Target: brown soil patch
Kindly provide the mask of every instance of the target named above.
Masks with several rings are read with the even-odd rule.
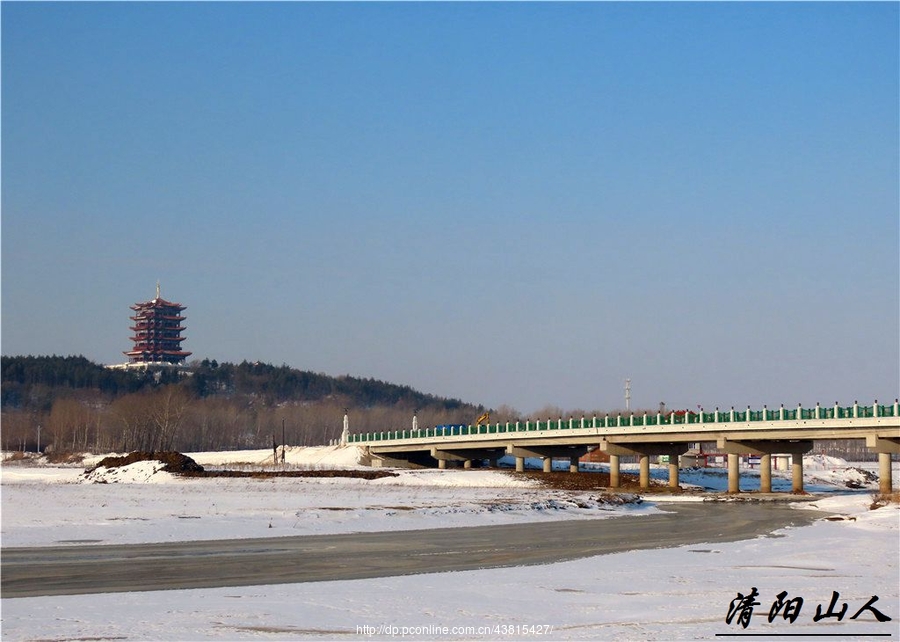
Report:
[[[206,477],[210,478],[221,477],[244,478],[278,478],[282,477],[307,478],[353,478],[370,480],[388,477],[396,477],[399,473],[383,470],[279,470],[257,471],[235,471],[225,470],[205,471],[197,472],[185,472],[182,476],[193,477]]]
[[[873,496],[873,500],[870,506],[870,510],[874,510],[880,508],[893,504],[900,504],[900,491],[893,491],[892,493],[886,494],[879,493]]]
[[[583,472],[573,473],[562,471],[555,471],[548,473],[536,471],[510,472],[508,474],[535,480],[542,485],[553,489],[571,491],[589,491],[608,490],[610,486],[610,476],[608,472]],[[641,489],[638,475],[620,473],[620,486],[613,490],[620,491],[650,493],[680,493],[682,489],[671,489],[664,483],[652,479],[650,489]]]
[[[46,461],[51,464],[79,464],[83,463],[84,455],[80,453],[68,453],[64,452],[58,453],[52,452],[50,453],[45,453]]]

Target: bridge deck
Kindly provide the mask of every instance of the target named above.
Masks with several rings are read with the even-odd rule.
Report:
[[[432,428],[350,435],[347,442],[369,446],[372,451],[389,450],[396,452],[421,449],[427,446],[446,446],[453,443],[482,447],[501,447],[512,441],[539,444],[596,444],[599,439],[621,438],[629,442],[661,442],[677,443],[709,441],[725,438],[733,440],[861,439],[875,437],[890,439],[900,437],[900,405],[896,402],[892,405],[878,406],[823,407],[753,411],[678,413],[650,415],[624,415],[563,420],[533,421],[475,425],[439,426]]]

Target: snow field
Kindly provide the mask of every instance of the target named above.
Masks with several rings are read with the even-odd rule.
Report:
[[[395,639],[442,640],[695,640],[742,632],[760,635],[840,635],[842,640],[900,634],[900,571],[900,512],[895,505],[869,511],[873,492],[842,490],[840,469],[856,468],[840,461],[827,463],[828,481],[807,465],[807,483],[832,491],[797,509],[816,508],[838,518],[748,541],[629,552],[548,565],[337,582],[2,600],[2,640],[76,639],[193,640]],[[580,507],[565,493],[545,490],[506,474],[487,471],[398,471],[400,476],[370,481],[344,478],[292,479],[182,479],[135,465],[133,472],[119,472],[118,483],[78,484],[82,468],[2,466],[2,546],[50,545],[63,541],[104,544],[223,537],[250,537],[385,530],[437,527],[645,514],[664,498],[654,496],[641,505]],[[724,622],[729,606],[738,593],[747,594],[755,586],[759,595],[748,629]],[[781,617],[768,623],[769,608],[780,591],[805,599],[800,614],[793,624]],[[847,616],[813,621],[817,605],[826,610],[834,590],[839,592],[838,607],[847,602]],[[867,610],[855,620],[848,619],[875,595],[875,607],[893,620],[881,623]],[[305,466],[312,457],[330,468],[322,452],[295,454],[291,465]],[[224,456],[189,455],[206,467],[224,463]],[[704,474],[704,486],[720,477]]]

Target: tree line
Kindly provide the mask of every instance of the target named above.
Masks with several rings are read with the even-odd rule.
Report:
[[[421,426],[442,423],[472,423],[485,407],[416,391],[411,387],[347,375],[338,377],[259,362],[223,363],[207,359],[190,363],[186,369],[112,370],[80,356],[53,356],[2,356],[0,395],[3,450],[33,450],[120,452],[135,450],[178,450],[187,452],[270,447],[273,440],[291,445],[318,445],[340,439],[345,411],[349,415],[351,432],[369,432],[410,427],[414,412]]]

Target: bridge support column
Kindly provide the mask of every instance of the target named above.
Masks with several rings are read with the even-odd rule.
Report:
[[[516,456],[515,459],[515,468],[516,472],[524,472],[525,469],[524,464],[525,457]]]
[[[760,467],[760,492],[771,492],[771,454],[779,454],[786,453],[792,455],[793,492],[798,493],[803,492],[803,477],[802,456],[813,448],[812,440],[745,440],[737,441],[720,438],[717,442],[718,448],[728,453],[728,493],[739,493],[739,459],[741,454],[756,454],[761,456]]]
[[[670,488],[678,488],[679,484],[679,456],[670,456],[668,468],[669,476],[669,482],[668,484]]]
[[[524,470],[524,458],[538,458],[542,459],[542,466],[545,473],[552,472],[552,460],[555,458],[565,458],[577,462],[588,450],[588,446],[563,446],[541,445],[525,445],[519,446],[515,444],[510,444],[506,450],[507,454],[515,456],[517,464],[517,470],[519,470],[519,459],[522,459]]]
[[[728,453],[727,457],[728,463],[728,493],[740,493],[739,461],[739,454]]]
[[[580,457],[575,456],[571,456],[570,461],[569,472],[574,473],[579,472],[579,463]]]
[[[650,476],[649,455],[645,454],[640,455],[639,474],[640,489],[648,489],[650,485]]]
[[[463,468],[466,469],[471,469],[472,467],[472,460],[470,459],[465,459],[463,463]]]
[[[445,459],[439,459],[438,462],[438,468],[442,470],[446,469],[447,467],[447,460]]]
[[[650,487],[650,466],[649,457],[657,455],[667,455],[670,461],[669,470],[669,486],[677,488],[678,484],[678,463],[680,455],[688,451],[688,443],[628,443],[618,442],[614,443],[607,440],[602,440],[599,448],[610,455],[610,487],[615,488],[619,487],[620,482],[619,467],[619,455],[639,455],[639,481],[641,489],[646,489]]]
[[[760,493],[772,493],[771,463],[771,453],[766,453],[761,455],[760,460]]]
[[[879,480],[880,492],[883,494],[888,494],[892,493],[892,469],[891,454],[881,452],[878,454],[879,466]]]
[[[794,452],[796,453],[792,453],[792,493],[803,493],[803,453]]]
[[[879,468],[879,491],[884,494],[889,494],[893,492],[892,470],[891,457],[892,454],[900,454],[900,439],[890,437],[870,436],[865,439],[867,447],[878,452]]]

